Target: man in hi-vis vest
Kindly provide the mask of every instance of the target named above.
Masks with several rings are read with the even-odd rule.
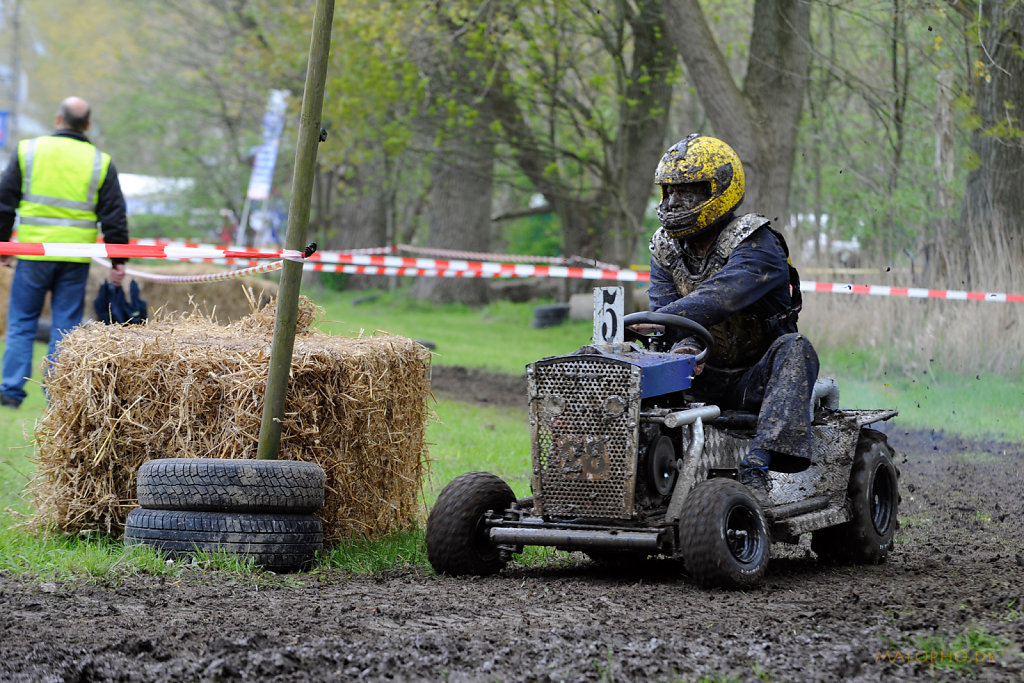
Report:
[[[10,241],[17,213],[19,243],[95,243],[101,225],[105,243],[128,243],[125,202],[111,156],[99,151],[85,136],[90,124],[90,109],[86,100],[71,96],[61,103],[56,118],[55,134],[21,141],[0,179],[0,241]],[[0,389],[0,405],[17,408],[26,396],[24,385],[32,373],[34,343],[40,314],[48,291],[52,316],[48,358],[53,359],[58,340],[82,320],[90,258],[84,257],[19,256],[11,285]],[[110,278],[115,286],[120,287],[125,275],[124,259],[115,259]],[[15,258],[10,255],[0,255],[0,266],[11,266]]]

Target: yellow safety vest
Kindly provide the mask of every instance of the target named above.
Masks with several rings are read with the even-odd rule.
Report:
[[[66,137],[45,136],[20,142],[18,152],[22,178],[22,196],[18,209],[18,242],[83,243],[96,243],[98,232],[96,208],[99,188],[105,179],[110,162],[110,156],[101,152],[91,143]],[[89,257],[18,256],[20,259],[89,262]]]

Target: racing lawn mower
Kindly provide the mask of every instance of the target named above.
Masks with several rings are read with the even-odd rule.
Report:
[[[710,352],[712,337],[703,327],[683,317],[645,312],[621,316],[621,305],[600,311],[601,289],[595,293],[595,342],[568,354],[537,360],[526,367],[532,458],[532,497],[517,499],[509,485],[494,474],[474,471],[457,477],[443,489],[427,520],[426,539],[428,558],[436,572],[454,575],[488,575],[499,571],[516,554],[531,545],[583,552],[598,562],[632,562],[656,555],[681,560],[687,573],[700,585],[743,589],[758,585],[764,577],[773,542],[796,544],[804,533],[811,532],[811,548],[823,562],[880,563],[892,549],[899,505],[898,474],[885,434],[867,426],[896,416],[896,410],[840,410],[836,382],[819,378],[813,391],[813,455],[810,467],[799,473],[771,472],[768,492],[752,490],[738,482],[739,463],[747,453],[755,432],[757,415],[720,410],[718,406],[693,402],[688,395],[695,369]],[[669,352],[676,340],[696,336],[703,349],[696,355]],[[627,327],[643,323],[664,325],[664,334],[640,335]],[[608,344],[598,330],[619,329]]]

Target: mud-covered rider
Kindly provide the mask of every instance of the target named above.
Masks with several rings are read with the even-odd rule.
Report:
[[[786,242],[763,215],[734,213],[744,197],[745,183],[741,160],[731,147],[716,138],[692,134],[669,148],[656,168],[655,181],[662,191],[657,213],[661,226],[650,239],[651,264],[650,311],[684,316],[708,328],[715,340],[714,349],[705,366],[697,370],[691,392],[694,400],[717,404],[723,409],[757,413],[757,431],[750,450],[740,464],[740,483],[767,490],[767,470],[796,473],[810,465],[811,433],[810,399],[820,364],[812,344],[796,330],[800,296],[797,276],[790,263]],[[672,350],[679,352],[695,352],[691,340],[682,340]],[[651,333],[656,326],[639,326],[638,331]]]

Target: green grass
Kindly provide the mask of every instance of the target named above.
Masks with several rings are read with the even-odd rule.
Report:
[[[966,451],[957,453],[953,456],[955,460],[966,463],[976,465],[993,464],[1001,461],[997,456],[991,453],[971,451]]]
[[[28,502],[21,497],[21,493],[34,473],[31,457],[32,453],[31,439],[35,423],[44,413],[46,405],[39,383],[31,382],[26,385],[27,397],[18,410],[0,406],[0,523],[5,528],[22,515],[28,514],[30,507]],[[35,347],[35,361],[40,362],[46,352],[46,345],[37,343]],[[0,339],[0,354],[4,345]],[[37,367],[35,380],[39,379]]]
[[[951,671],[960,674],[974,673],[983,666],[997,662],[1009,643],[982,630],[973,630],[961,634],[948,641],[936,635],[918,638],[913,642],[918,654],[914,658],[920,657],[928,663],[930,670]]]
[[[313,290],[307,292],[326,311],[319,326],[337,335],[382,330],[436,343],[435,365],[460,365],[519,375],[526,364],[542,357],[570,352],[590,340],[592,324],[580,321],[542,330],[529,326],[537,301],[525,304],[498,303],[478,309],[455,305],[440,306],[408,300],[400,293],[336,292]],[[21,525],[31,513],[31,503],[21,495],[34,470],[29,436],[46,407],[38,384],[28,385],[29,399],[16,411],[0,407],[0,569],[50,579],[89,577],[110,580],[127,573],[174,574],[198,568],[245,573],[247,566],[213,554],[190,562],[169,563],[150,549],[126,549],[119,543],[100,538],[66,538],[58,535],[32,536]],[[899,408],[898,424],[1015,441],[1024,441],[1024,380],[984,376],[960,377],[934,367],[921,375],[875,376],[870,352],[826,349],[820,351],[823,374],[839,380],[843,408]],[[493,408],[442,400],[434,405],[437,417],[426,429],[433,474],[423,485],[423,504],[431,507],[442,487],[457,475],[476,470],[491,471],[509,482],[517,496],[529,495],[530,474],[529,431],[525,409]],[[365,574],[399,566],[426,566],[421,529],[414,529],[377,542],[353,541],[328,552],[319,565]],[[533,549],[520,560],[525,563],[552,562],[557,555],[547,549]],[[354,300],[375,294],[376,298],[354,306]],[[46,349],[40,343],[36,350],[38,361]]]
[[[508,482],[518,497],[528,496],[530,492],[530,437],[526,411],[522,408],[506,408],[500,410],[451,401],[439,401],[437,405],[438,422],[429,426],[427,435],[432,463],[432,477],[425,485],[425,500],[431,507],[442,487],[455,477],[466,472],[483,470],[496,474]]]
[[[427,510],[432,507],[443,487],[458,476],[471,471],[489,471],[509,483],[518,498],[530,495],[530,441],[526,411],[522,408],[493,409],[454,401],[440,400],[436,405],[437,420],[428,425],[427,436],[431,461],[431,476],[424,482],[422,499]],[[422,527],[374,542],[357,539],[335,548],[324,557],[322,565],[357,573],[371,573],[399,566],[427,566]],[[517,562],[528,565],[547,564],[567,556],[549,548],[531,547],[516,558]]]
[[[41,579],[66,581],[82,576],[98,579],[111,579],[126,573],[166,574],[174,569],[161,556],[150,548],[126,548],[121,542],[100,536],[95,538],[67,536],[52,534],[35,536],[17,525],[19,518],[4,515],[0,520],[0,570],[35,576]]]
[[[914,428],[935,428],[973,438],[999,439],[1014,442],[1024,441],[1024,378],[987,375],[961,376],[935,366],[919,374],[884,374],[877,378],[869,372],[872,365],[870,353],[845,350],[819,350],[821,361],[821,376],[835,377],[840,385],[840,405],[846,408],[894,408],[899,410],[898,424]]]
[[[313,290],[312,294],[317,304],[326,310],[318,326],[329,333],[351,336],[380,330],[435,344],[434,363],[439,365],[464,366],[517,375],[523,374],[525,365],[542,357],[567,353],[590,341],[593,326],[591,321],[568,322],[559,326],[538,329],[530,326],[534,307],[548,302],[521,304],[498,302],[476,309],[457,304],[442,306],[410,299],[400,292],[342,292]],[[352,301],[376,297],[376,299],[357,304]]]
[[[408,531],[399,532],[378,541],[370,541],[363,539],[352,539],[326,552],[319,560],[318,566],[335,568],[357,574],[369,574],[404,566],[419,566],[424,567],[428,565],[422,529],[416,528]]]

